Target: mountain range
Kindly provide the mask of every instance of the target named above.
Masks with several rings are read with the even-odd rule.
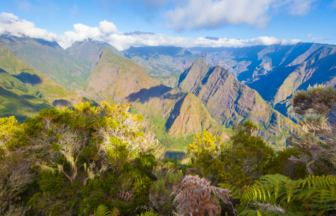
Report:
[[[227,140],[232,133],[231,127],[240,122],[251,120],[259,126],[258,134],[276,149],[284,148],[286,137],[298,128],[295,122],[297,118],[293,113],[290,99],[296,90],[305,90],[309,85],[320,84],[335,84],[336,62],[336,46],[311,43],[301,43],[294,45],[278,45],[237,48],[197,48],[163,47],[132,47],[124,51],[119,51],[109,44],[91,40],[76,42],[65,51],[57,43],[24,37],[0,36],[0,58],[1,78],[0,85],[1,95],[0,116],[14,115],[21,119],[34,115],[41,109],[56,106],[71,106],[80,102],[87,101],[99,103],[103,100],[113,103],[130,103],[131,112],[143,115],[146,119],[145,130],[154,131],[159,142],[156,151],[159,158],[172,157],[179,160],[184,158],[188,145],[192,140],[193,134],[207,130]]]

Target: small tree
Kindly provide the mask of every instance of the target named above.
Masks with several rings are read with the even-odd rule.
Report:
[[[266,166],[271,158],[275,157],[275,152],[271,147],[260,138],[252,135],[257,131],[257,127],[250,121],[246,121],[244,124],[240,123],[234,128],[235,135],[233,135],[228,143],[220,142],[220,139],[207,132],[203,132],[203,135],[196,134],[193,143],[189,145],[189,151],[193,157],[189,172],[193,172],[212,180],[212,184],[223,183],[223,182],[237,185],[241,187],[245,185],[252,184],[254,180],[260,177],[265,171]]]
[[[298,124],[301,125],[302,129],[301,133],[293,134],[288,140],[290,145],[300,150],[303,154],[299,157],[291,157],[290,160],[306,164],[306,170],[311,175],[318,171],[319,172],[336,173],[335,168],[336,164],[336,90],[332,86],[326,87],[321,85],[317,85],[313,87],[309,87],[307,91],[300,91],[295,94],[293,98],[293,103],[295,113],[305,117]]]

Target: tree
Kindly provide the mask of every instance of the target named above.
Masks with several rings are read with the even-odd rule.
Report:
[[[206,177],[211,180],[213,184],[222,183],[226,183],[235,184],[241,187],[245,185],[252,184],[254,180],[258,179],[262,174],[266,173],[266,167],[269,162],[275,155],[275,151],[260,138],[252,135],[256,132],[257,128],[252,122],[246,121],[244,124],[240,123],[234,128],[235,135],[233,135],[227,143],[220,142],[219,138],[214,137],[209,132],[204,132],[202,135],[196,134],[193,143],[189,145],[189,152],[193,155],[192,162],[190,166],[189,172],[198,174]]]
[[[306,169],[309,174],[313,176],[315,172],[322,173],[336,173],[336,124],[336,90],[332,86],[326,87],[322,85],[317,85],[313,87],[309,87],[307,91],[298,91],[293,97],[293,106],[295,107],[294,112],[302,116],[305,116],[299,123],[302,129],[300,133],[293,134],[288,140],[290,145],[300,150],[303,153],[298,157],[293,157],[289,159],[295,162],[300,162],[306,164]]]
[[[7,145],[8,141],[12,138],[12,136],[20,130],[20,125],[17,120],[13,117],[7,117],[5,118],[0,118],[0,186],[0,215],[11,215],[15,216],[24,215],[29,208],[20,205],[21,198],[21,193],[26,189],[27,185],[33,182],[36,175],[30,168],[29,164],[23,156],[23,151],[19,150],[15,151],[11,151],[11,146]]]
[[[154,141],[152,134],[144,133],[141,128],[142,117],[128,112],[129,105],[110,105],[104,101],[100,107],[92,107],[89,103],[77,105],[72,109],[48,109],[40,111],[38,116],[30,119],[20,125],[12,118],[0,119],[0,134],[1,164],[0,169],[1,187],[0,199],[5,199],[2,211],[7,212],[12,204],[8,204],[8,200],[17,203],[13,197],[17,197],[26,189],[28,194],[33,194],[27,205],[42,214],[46,213],[54,215],[73,215],[78,213],[82,203],[86,203],[87,196],[98,199],[96,195],[111,196],[108,191],[104,192],[94,186],[101,178],[105,187],[107,182],[115,184],[109,186],[115,195],[122,194],[124,189],[131,190],[132,194],[131,201],[125,201],[122,196],[116,196],[120,206],[129,211],[136,209],[126,205],[134,205],[148,202],[148,197],[150,185],[150,174],[156,162],[155,157],[151,154]],[[101,204],[108,204],[106,199],[93,204],[85,214],[91,214]],[[36,181],[37,187],[26,187],[31,181]],[[95,190],[94,195],[86,193],[88,187]],[[114,181],[116,176],[121,181]]]

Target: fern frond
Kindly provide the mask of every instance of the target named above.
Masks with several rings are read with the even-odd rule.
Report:
[[[107,207],[103,205],[99,205],[101,206],[98,206],[97,210],[94,211],[94,216],[107,216],[109,215],[109,211]]]

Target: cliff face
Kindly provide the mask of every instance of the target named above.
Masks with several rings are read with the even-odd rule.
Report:
[[[167,136],[176,137],[180,136],[185,137],[189,135],[206,129],[220,135],[224,138],[227,138],[225,131],[229,131],[218,125],[207,111],[200,99],[190,93],[188,94],[172,88],[163,85],[148,75],[143,68],[138,65],[131,60],[117,55],[105,48],[97,65],[88,79],[84,89],[84,93],[96,99],[101,100],[105,99],[111,102],[125,103],[129,103],[134,111],[144,116],[148,121],[147,128],[154,131],[163,131]]]
[[[191,67],[182,74],[179,83],[179,87],[182,91],[191,92],[201,99],[203,103],[212,116],[218,123],[227,127],[238,123],[248,119],[258,124],[260,128],[259,135],[273,144],[276,144],[284,141],[286,134],[293,130],[295,126],[294,123],[270,107],[261,97],[256,91],[241,83],[229,72],[225,69],[219,66],[213,67],[209,67],[203,59],[199,58]],[[273,136],[278,137],[278,138],[271,137]]]
[[[310,85],[320,84],[324,84],[329,85],[329,84],[336,85],[336,79],[335,77],[336,73],[336,62],[334,61],[336,58],[336,46],[325,46],[321,48],[321,46],[313,45],[307,52],[297,58],[286,67],[297,66],[294,70],[284,81],[276,93],[273,100],[273,104],[275,105],[282,101],[286,100],[289,96],[290,98],[294,92],[301,89],[306,89]]]

